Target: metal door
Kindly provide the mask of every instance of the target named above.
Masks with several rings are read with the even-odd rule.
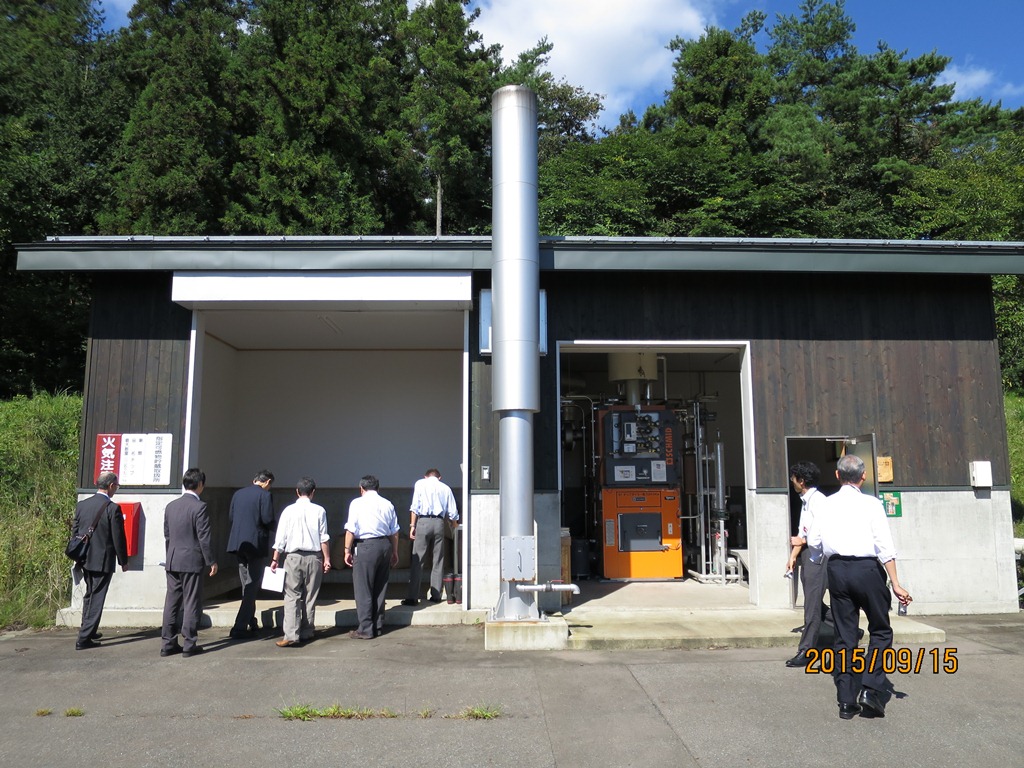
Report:
[[[874,432],[866,435],[846,438],[844,442],[844,453],[848,455],[856,455],[865,463],[865,481],[862,487],[862,492],[878,497],[875,437]]]

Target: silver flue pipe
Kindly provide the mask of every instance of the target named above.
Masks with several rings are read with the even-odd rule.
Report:
[[[506,86],[493,93],[492,101],[493,195],[492,249],[492,344],[493,410],[499,413],[501,574],[501,595],[492,615],[495,620],[520,620],[538,617],[534,593],[517,591],[515,584],[536,580],[536,544],[534,534],[533,414],[540,410],[539,362],[539,243],[537,193],[537,98],[531,90],[521,86]]]

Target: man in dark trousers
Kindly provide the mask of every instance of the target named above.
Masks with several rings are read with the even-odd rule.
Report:
[[[808,461],[796,462],[790,469],[790,480],[793,488],[801,497],[801,512],[796,535],[791,537],[791,552],[787,565],[787,572],[793,574],[799,558],[801,583],[804,595],[803,618],[804,623],[799,643],[797,655],[786,661],[786,666],[804,668],[811,662],[810,650],[817,647],[819,632],[823,621],[832,621],[827,609],[822,600],[827,587],[826,562],[821,549],[807,546],[807,536],[816,514],[827,498],[819,490],[820,471],[816,464]]]
[[[96,647],[101,636],[98,630],[108,588],[117,563],[126,571],[127,547],[122,513],[119,506],[110,499],[119,488],[117,475],[109,472],[100,475],[97,481],[97,492],[92,496],[79,502],[76,506],[72,530],[72,535],[83,533],[95,524],[85,560],[81,563],[86,589],[82,607],[82,622],[76,643],[76,651]]]
[[[229,510],[230,531],[227,551],[236,555],[242,591],[241,602],[230,634],[232,638],[239,639],[253,636],[259,627],[256,618],[256,600],[260,587],[263,571],[268,561],[271,528],[274,524],[274,512],[272,498],[269,490],[274,480],[274,475],[265,469],[257,473],[250,486],[241,489],[233,495]]]
[[[167,586],[163,616],[161,657],[180,653],[186,658],[202,653],[203,649],[196,642],[202,606],[203,571],[208,569],[211,577],[216,575],[218,569],[212,553],[209,521],[206,504],[199,498],[205,486],[205,475],[199,468],[189,468],[182,478],[183,495],[166,506],[164,517],[164,534],[166,549],[166,576]],[[176,638],[181,633],[185,645],[179,645]]]
[[[373,475],[367,475],[360,479],[360,497],[351,501],[345,529],[344,562],[352,568],[358,627],[348,634],[353,639],[372,639],[383,632],[386,592],[391,568],[398,563],[398,534],[400,530],[394,506],[378,494],[379,482]]]
[[[899,601],[905,605],[912,601],[911,595],[899,584],[896,563],[896,553],[882,503],[876,498],[861,491],[866,475],[864,462],[858,456],[846,455],[838,461],[836,475],[842,484],[840,490],[828,498],[811,525],[807,541],[809,547],[821,546],[828,559],[827,569],[832,613],[836,633],[834,675],[840,719],[850,719],[859,712],[866,717],[884,717],[886,696],[888,687],[883,662],[885,651],[891,648],[893,635],[888,614],[891,606],[891,596],[886,581],[887,576]],[[857,648],[859,614],[862,609],[867,614],[870,642],[867,651]],[[865,655],[855,657],[854,648]]]

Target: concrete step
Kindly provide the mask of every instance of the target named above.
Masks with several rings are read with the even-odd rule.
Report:
[[[569,627],[569,648],[581,650],[671,649],[676,648],[704,649],[789,647],[795,651],[798,644],[802,612],[797,610],[747,609],[715,609],[692,611],[667,608],[639,608],[591,609],[581,608],[562,614]],[[894,642],[898,644],[937,644],[945,641],[945,633],[920,621],[892,615]],[[819,647],[831,647],[833,640],[832,632],[826,625],[819,636]],[[867,632],[865,620],[861,626]]]

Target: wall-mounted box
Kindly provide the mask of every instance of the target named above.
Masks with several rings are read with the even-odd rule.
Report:
[[[992,478],[991,461],[974,461],[969,463],[971,485],[976,488],[991,488],[993,484]]]

